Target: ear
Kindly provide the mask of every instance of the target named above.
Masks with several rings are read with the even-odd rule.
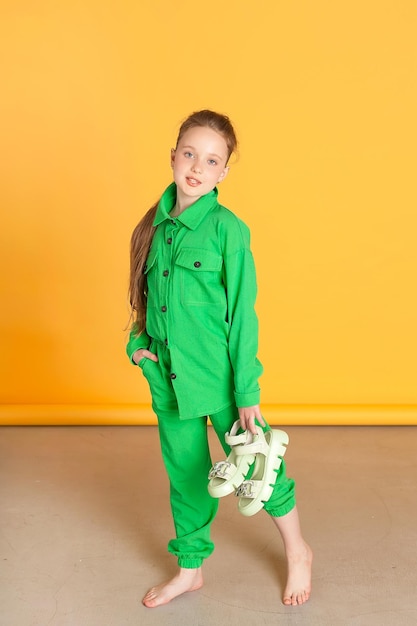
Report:
[[[175,155],[176,151],[173,147],[171,150],[171,158],[170,165],[171,163],[171,168],[173,168],[175,159]]]
[[[225,167],[220,175],[219,180],[218,178],[218,183],[222,182],[226,177],[229,172],[229,166]]]

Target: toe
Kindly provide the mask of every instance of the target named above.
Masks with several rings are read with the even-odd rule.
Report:
[[[153,588],[147,592],[143,598],[142,603],[146,606],[150,606],[156,596],[155,589]]]
[[[296,606],[304,604],[309,598],[310,594],[304,591],[300,592],[295,592],[290,595],[286,596],[284,596],[283,600],[283,604],[287,606]]]

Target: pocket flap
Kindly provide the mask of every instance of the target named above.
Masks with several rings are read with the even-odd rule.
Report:
[[[217,272],[221,270],[222,266],[222,256],[214,252],[196,248],[184,248],[179,253],[176,262],[177,264],[190,270],[199,272],[206,271],[210,271]]]

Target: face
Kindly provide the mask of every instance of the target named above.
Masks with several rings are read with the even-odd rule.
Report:
[[[226,142],[220,134],[208,127],[193,127],[184,133],[179,142],[176,149],[171,151],[171,165],[173,169],[174,180],[177,186],[177,200],[182,208],[185,208],[209,192],[226,177],[229,169],[226,165],[228,158],[228,151]]]

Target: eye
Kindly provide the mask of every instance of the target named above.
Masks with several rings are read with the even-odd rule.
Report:
[[[193,158],[193,153],[189,152],[191,151],[186,151],[185,153],[184,151],[184,156],[187,158]]]
[[[216,166],[217,165],[217,161],[213,159],[209,159],[208,163],[213,166]]]

